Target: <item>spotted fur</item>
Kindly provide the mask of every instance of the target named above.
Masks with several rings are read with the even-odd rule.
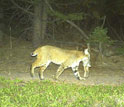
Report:
[[[84,79],[86,79],[81,77],[79,72],[78,70],[79,64],[82,60],[83,64],[85,73],[84,72],[84,77],[87,77],[87,73],[89,73],[89,67],[91,67],[90,62],[90,55],[87,48],[86,50],[85,48],[85,51],[70,50],[63,49],[56,47],[48,45],[44,46],[43,46],[35,50],[31,55],[32,56],[37,56],[37,58],[33,64],[32,62],[31,71],[30,71],[32,78],[34,75],[34,70],[36,67],[40,67],[39,76],[40,79],[44,79],[43,73],[47,67],[48,67],[51,62],[55,64],[56,64],[60,65],[56,73],[55,78],[58,79],[58,78],[61,74],[66,68],[72,68],[72,70],[76,78],[80,80]]]

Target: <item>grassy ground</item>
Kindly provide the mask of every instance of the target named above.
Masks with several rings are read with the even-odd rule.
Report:
[[[97,86],[87,86],[72,84],[68,84],[60,82],[53,82],[46,80],[48,81],[35,81],[25,82],[21,80],[15,79],[16,80],[5,79],[4,77],[0,77],[0,87],[1,85],[0,92],[0,107],[123,107],[124,105],[124,85],[118,86],[101,86],[103,85]]]

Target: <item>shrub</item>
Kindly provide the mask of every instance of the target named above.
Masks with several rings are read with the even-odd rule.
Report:
[[[107,31],[108,32],[106,28],[104,28],[97,26],[99,27],[96,27],[93,31],[92,33],[91,31],[90,37],[88,41],[91,45],[95,45],[99,50],[101,54],[103,50],[103,48],[104,48],[108,45],[112,45],[112,44],[114,41],[110,39],[111,38],[107,35]]]

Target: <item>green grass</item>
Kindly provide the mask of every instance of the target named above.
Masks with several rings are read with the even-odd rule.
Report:
[[[46,80],[40,82],[36,81],[31,81],[26,83],[22,81],[17,79],[15,80],[11,80],[0,77],[0,85],[2,86],[0,89],[0,107],[123,107],[124,105],[124,85],[118,86],[85,86],[81,85],[69,84],[63,83],[53,82]]]

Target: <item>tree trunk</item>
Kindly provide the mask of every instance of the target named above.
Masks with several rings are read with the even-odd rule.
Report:
[[[33,20],[34,24],[33,22],[34,26],[34,32],[33,30],[34,33],[32,38],[33,40],[32,39],[33,43],[33,46],[36,47],[40,45],[43,40],[44,40],[45,36],[44,36],[46,31],[46,27],[47,21],[46,23],[47,17],[46,6],[44,0],[39,0],[34,6],[34,22]]]
[[[3,43],[3,39],[4,33],[3,32],[5,28],[5,24],[3,23],[4,17],[4,13],[2,7],[0,10],[0,45],[4,44]]]
[[[41,35],[42,43],[44,41],[45,37],[46,30],[47,24],[47,7],[44,1],[45,0],[43,0],[42,5],[42,14],[41,27],[42,28],[41,31]]]
[[[34,21],[33,19],[34,24],[33,22],[34,26],[32,27],[34,27],[34,31],[32,32],[34,32],[33,36],[32,40],[33,38],[33,46],[36,47],[39,45],[40,45],[41,39],[41,11],[42,13],[41,1],[40,3],[36,3],[34,6]]]

